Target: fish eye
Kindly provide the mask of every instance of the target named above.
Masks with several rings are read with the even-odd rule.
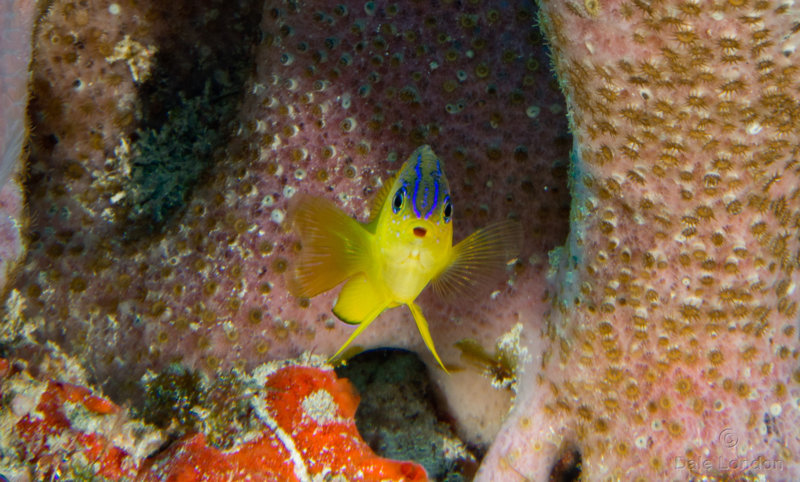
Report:
[[[393,211],[396,215],[400,211],[403,205],[405,194],[405,187],[401,187],[401,188],[397,190],[393,199],[392,206]]]
[[[450,221],[452,214],[452,205],[448,195],[445,200],[443,212],[443,215],[445,223],[447,223]]]

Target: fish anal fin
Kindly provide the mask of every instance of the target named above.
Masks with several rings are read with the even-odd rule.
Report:
[[[375,318],[391,304],[387,295],[372,283],[364,273],[358,273],[345,284],[339,294],[333,309],[333,313],[344,322],[359,325],[342,346],[330,359],[337,358]]]
[[[429,330],[427,321],[424,316],[419,306],[415,303],[411,301],[408,305],[416,324],[425,344],[445,373],[449,373],[447,369],[441,360],[435,348],[432,337]]]
[[[431,283],[435,292],[444,298],[451,299],[465,294],[474,295],[485,289],[491,289],[505,274],[505,267],[508,261],[519,255],[522,242],[522,227],[517,221],[504,220],[485,227],[475,232],[454,246],[451,262]]]
[[[370,248],[370,234],[362,225],[342,211],[332,202],[326,199],[298,193],[290,200],[288,219],[294,230],[300,237],[302,249],[294,262],[293,275],[288,284],[289,290],[296,296],[312,297],[333,288],[356,273],[365,269],[369,262]]]

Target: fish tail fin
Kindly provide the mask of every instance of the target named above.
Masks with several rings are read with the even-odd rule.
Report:
[[[493,286],[504,275],[506,263],[511,259],[518,256],[522,242],[522,229],[519,222],[508,220],[504,220],[485,227],[475,232],[453,247],[452,260],[445,270],[432,280],[432,285],[437,294],[445,298],[451,298],[466,293],[472,294],[484,288]]]
[[[295,232],[299,235],[302,248],[296,261],[293,271],[293,276],[289,281],[289,289],[295,296],[312,297],[331,289],[365,268],[369,264],[370,249],[369,234],[361,224],[342,211],[331,202],[323,198],[300,194],[294,197],[290,203],[288,218]]]
[[[354,339],[383,311],[390,306],[390,301],[388,295],[378,287],[363,273],[358,273],[345,284],[339,294],[333,308],[334,314],[346,323],[359,325],[338,351],[330,359],[337,358]]]
[[[414,318],[416,324],[425,344],[445,373],[449,373],[436,351],[431,335],[429,331],[428,324],[419,306],[413,302],[407,304]]]

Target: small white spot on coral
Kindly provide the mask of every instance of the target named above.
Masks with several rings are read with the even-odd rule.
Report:
[[[108,63],[113,63],[120,60],[124,60],[127,64],[132,75],[134,81],[138,83],[145,80],[149,77],[152,64],[151,60],[157,51],[156,47],[152,46],[146,47],[140,43],[132,39],[127,34],[123,39],[115,45],[113,54],[105,59]]]
[[[282,65],[286,66],[291,65],[294,61],[294,56],[290,53],[286,52],[281,55],[281,56],[279,60]]]
[[[272,211],[270,216],[271,220],[277,224],[282,224],[285,218],[285,212],[280,209],[276,209]]]
[[[125,195],[126,195],[124,191],[120,191],[112,196],[110,199],[111,204],[115,204],[125,197]]]
[[[752,122],[754,123],[750,123],[747,127],[747,131],[749,135],[755,135],[761,132],[762,128],[761,124],[757,122]]]
[[[108,8],[108,12],[113,15],[118,15],[121,13],[121,9],[120,5],[116,3],[111,3]]]
[[[297,191],[295,187],[288,185],[283,188],[283,194],[286,199],[289,199],[293,197]]]
[[[334,422],[338,420],[337,412],[338,406],[329,392],[323,389],[319,389],[305,397],[301,403],[305,413],[307,415],[319,425],[325,425]]]
[[[782,405],[778,403],[775,403],[770,406],[770,412],[773,417],[779,417],[782,412]]]

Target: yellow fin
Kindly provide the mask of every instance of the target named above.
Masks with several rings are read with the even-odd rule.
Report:
[[[364,227],[326,199],[302,194],[297,194],[290,202],[288,218],[295,232],[299,234],[302,248],[294,267],[294,275],[289,284],[290,291],[296,296],[312,297],[329,290],[368,266],[370,253],[370,235]]]
[[[413,316],[419,331],[425,344],[445,373],[449,373],[447,369],[439,357],[435,349],[433,341],[429,331],[428,324],[419,306],[416,303],[412,302],[407,304]]]
[[[432,280],[431,284],[437,294],[446,298],[452,298],[457,295],[472,294],[483,289],[490,288],[504,275],[506,263],[519,254],[522,241],[522,229],[520,223],[508,220],[504,220],[485,227],[475,232],[453,247],[452,260],[442,273]]]
[[[382,307],[381,311],[390,305],[387,295],[379,290],[375,286],[367,277],[364,273],[359,273],[354,276],[344,285],[339,294],[333,308],[334,314],[344,322],[352,324],[357,324],[365,322],[375,309]]]
[[[386,295],[377,289],[364,273],[359,273],[349,280],[342,288],[333,309],[335,315],[345,322],[359,325],[342,346],[330,359],[335,358],[344,351],[347,346],[384,310],[390,305],[390,301]]]
[[[372,224],[376,221],[382,210],[384,204],[390,193],[390,191],[393,186],[396,179],[399,174],[399,170],[398,172],[386,179],[381,187],[370,202],[370,216],[368,224]]]

